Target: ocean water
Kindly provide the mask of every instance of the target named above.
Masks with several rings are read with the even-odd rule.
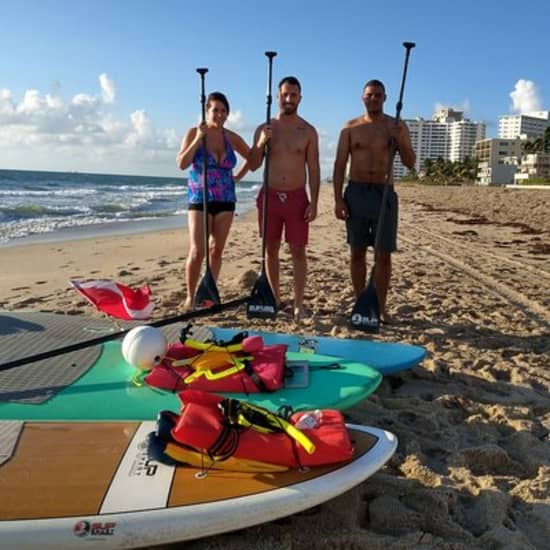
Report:
[[[186,206],[187,180],[183,177],[172,178],[79,173],[71,172],[49,172],[10,170],[0,170],[0,246],[39,240],[60,240],[99,234],[128,233],[182,226],[186,225]],[[237,186],[237,214],[252,209],[260,183],[239,182]]]

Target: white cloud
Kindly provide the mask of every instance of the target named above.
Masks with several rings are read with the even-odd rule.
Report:
[[[114,81],[110,79],[106,73],[102,73],[99,77],[100,85],[102,90],[102,94],[104,102],[109,104],[114,102],[116,94],[116,87]]]
[[[321,174],[322,178],[332,177],[334,160],[336,155],[337,143],[337,139],[323,131],[319,131],[319,151]]]
[[[248,126],[240,109],[235,111],[231,111],[228,117],[226,124],[228,128],[236,132],[241,132],[248,129]]]
[[[80,92],[68,100],[60,95],[61,86],[57,86],[53,93],[42,95],[38,90],[28,89],[18,101],[9,89],[0,89],[0,162],[5,166],[33,169],[68,169],[104,171],[116,169],[127,172],[140,165],[151,163],[166,164],[167,170],[172,170],[179,140],[174,129],[157,129],[144,109],[137,109],[126,118],[117,117],[111,112],[116,96],[116,83],[104,73],[99,76],[100,91],[96,93]],[[240,115],[236,121],[242,120]]]
[[[512,111],[519,113],[524,113],[541,110],[543,102],[539,91],[536,85],[533,81],[523,79],[519,79],[516,83],[513,91],[509,94],[513,102],[511,108]]]

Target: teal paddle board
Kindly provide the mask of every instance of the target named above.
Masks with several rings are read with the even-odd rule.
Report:
[[[250,335],[260,335],[264,339],[264,343],[269,345],[276,344],[286,344],[289,351],[311,353],[337,357],[347,360],[363,363],[385,375],[394,374],[411,368],[419,364],[424,358],[426,354],[425,348],[409,344],[386,342],[375,342],[363,339],[346,339],[316,336],[291,335],[287,334],[247,330]],[[228,340],[240,330],[234,329],[209,327],[214,334],[216,340]]]
[[[122,356],[120,342],[109,342],[103,345],[101,356],[90,369],[76,381],[46,401],[40,404],[7,402],[0,403],[0,419],[39,420],[153,420],[160,410],[167,409],[177,411],[181,408],[177,395],[143,385],[138,387],[131,380],[136,372],[135,368],[126,363]],[[311,353],[287,352],[287,361],[306,361],[310,365],[308,387],[285,388],[276,392],[251,394],[233,393],[227,395],[274,410],[283,405],[290,405],[294,410],[324,408],[346,409],[365,398],[377,388],[383,376],[377,371],[360,362]],[[320,368],[337,362],[339,368]],[[17,376],[17,369],[13,369],[13,375]]]

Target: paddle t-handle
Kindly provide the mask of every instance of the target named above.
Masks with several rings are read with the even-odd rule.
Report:
[[[396,105],[396,115],[395,119],[397,125],[398,124],[403,104],[403,100],[404,90],[407,73],[410,51],[417,45],[413,42],[403,42],[403,46],[406,50],[405,57],[404,66],[401,84],[399,98]]]
[[[266,119],[266,123],[269,124],[271,117],[272,93],[272,71],[273,59],[278,53],[274,51],[266,51],[265,54],[268,59],[268,72],[267,85],[266,100],[267,106]]]
[[[201,92],[200,99],[202,112],[201,115],[201,120],[203,124],[205,121],[205,105],[206,101],[205,90],[205,76],[208,71],[208,68],[197,68],[196,71],[200,75],[201,85]]]

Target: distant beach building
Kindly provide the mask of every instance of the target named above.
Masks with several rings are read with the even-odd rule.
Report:
[[[526,113],[501,116],[499,120],[499,137],[495,139],[485,140],[476,143],[475,152],[478,163],[477,182],[483,185],[498,184],[525,183],[526,180],[536,178],[548,178],[548,156],[543,153],[524,154],[524,149],[528,142],[543,137],[546,130],[550,125],[550,111],[537,111]]]
[[[476,142],[474,150],[474,154],[478,162],[477,176],[476,181],[482,185],[503,185],[513,183],[518,164],[521,162],[522,146],[523,140],[519,138],[512,139],[488,138]]]
[[[538,111],[528,113],[520,114],[504,115],[499,118],[499,132],[498,137],[505,139],[514,139],[518,137],[525,139],[534,139],[543,135],[547,127],[550,126],[550,111]]]
[[[550,153],[540,152],[524,155],[516,173],[514,177],[514,184],[524,184],[531,179],[545,179],[550,180]]]
[[[484,122],[474,122],[464,118],[464,112],[444,107],[434,114],[431,120],[426,120],[420,117],[405,120],[410,132],[412,145],[416,155],[415,171],[420,172],[426,159],[434,159],[440,158],[454,162],[462,161],[467,157],[473,156],[475,142],[485,138],[486,126]],[[397,155],[394,165],[394,175],[397,180],[406,175],[408,170],[401,162]]]

